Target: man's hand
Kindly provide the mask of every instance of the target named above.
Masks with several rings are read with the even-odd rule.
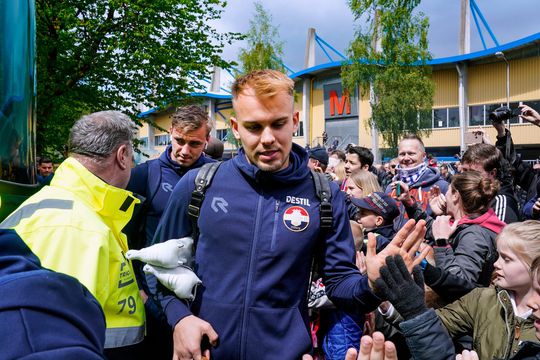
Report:
[[[372,233],[368,233],[368,240],[366,260],[367,272],[370,288],[375,289],[374,283],[380,276],[380,268],[385,265],[386,257],[400,254],[410,272],[415,265],[420,263],[423,258],[427,255],[428,249],[426,249],[417,256],[415,255],[424,239],[426,231],[426,224],[424,220],[420,220],[417,224],[411,219],[405,224],[395,236],[393,240],[380,252],[376,254],[376,236]]]
[[[443,215],[437,217],[434,221],[432,227],[432,234],[435,239],[443,238],[445,239],[449,239],[456,229],[459,221],[455,221],[451,226],[450,221],[451,217],[447,215]]]
[[[358,353],[356,349],[352,348],[348,349],[345,360],[398,360],[397,352],[394,344],[390,341],[385,341],[384,335],[379,332],[375,332],[372,337],[366,335],[361,338],[360,353]]]
[[[520,118],[525,120],[538,126],[540,126],[540,115],[537,111],[526,105],[520,105],[519,108],[521,109],[521,113]]]
[[[208,349],[201,350],[201,344],[205,335],[207,336],[211,346],[216,346],[218,342],[218,335],[209,323],[192,315],[189,315],[178,322],[174,328],[173,336],[174,350],[173,360],[192,360],[190,359],[201,360],[203,355],[206,359],[210,359],[210,350]]]
[[[400,181],[396,181],[392,183],[391,184],[391,189],[395,191],[396,193],[396,199],[404,204],[404,206],[410,206],[414,205],[415,201],[410,195],[409,190],[409,186],[404,182]]]

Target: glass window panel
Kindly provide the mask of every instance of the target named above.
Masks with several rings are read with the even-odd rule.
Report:
[[[459,119],[459,109],[458,107],[448,108],[448,127],[458,127],[460,126]]]
[[[520,120],[518,116],[513,116],[515,117],[510,118],[510,123],[512,124],[516,124],[520,123]],[[520,102],[511,102],[510,105],[510,109],[514,110],[518,109],[519,103]]]
[[[469,126],[475,126],[484,125],[484,107],[483,105],[479,105],[477,106],[469,106]]]
[[[447,113],[447,109],[445,108],[443,109],[434,109],[433,114],[434,125],[432,126],[435,128],[446,128],[448,125]]]

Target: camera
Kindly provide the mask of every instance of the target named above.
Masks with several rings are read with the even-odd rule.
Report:
[[[496,109],[492,112],[489,114],[489,118],[492,122],[493,123],[500,123],[513,117],[515,117],[521,114],[521,109],[519,108],[513,110],[506,106],[503,106]]]

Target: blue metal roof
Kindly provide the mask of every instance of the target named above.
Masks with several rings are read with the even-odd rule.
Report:
[[[425,63],[428,65],[437,65],[450,64],[479,59],[486,57],[493,56],[497,52],[511,50],[540,40],[540,32],[537,33],[518,40],[484,50],[462,55],[433,59]],[[345,61],[333,61],[302,70],[289,75],[292,79],[300,77],[304,75],[314,73],[323,70],[341,67]],[[195,97],[204,97],[209,98],[231,100],[232,96],[228,94],[207,93],[191,93],[190,96]],[[144,118],[159,110],[159,107],[157,107],[141,113],[136,116],[139,118]],[[363,62],[367,64],[367,60],[360,60]]]
[[[197,93],[193,92],[189,94],[189,96],[194,97],[199,97],[210,98],[219,99],[230,100],[232,99],[232,95],[226,94],[220,94],[207,92],[203,93]],[[158,107],[156,107],[151,109],[144,112],[139,113],[136,118],[144,118],[160,110],[162,108]]]
[[[428,65],[434,65],[451,64],[469,60],[479,59],[485,57],[494,56],[495,52],[511,50],[528,44],[536,41],[540,41],[540,32],[526,37],[509,43],[494,47],[484,50],[456,56],[433,59],[425,63]],[[344,61],[333,61],[305,69],[290,75],[291,78],[295,78],[322,70],[340,67],[343,65]],[[362,62],[368,63],[365,60]]]

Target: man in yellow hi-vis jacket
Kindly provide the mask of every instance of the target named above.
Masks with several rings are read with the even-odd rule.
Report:
[[[134,205],[140,201],[125,189],[129,180],[133,156],[132,141],[134,134],[134,124],[126,115],[115,111],[105,111],[83,116],[71,129],[69,144],[71,156],[60,165],[50,185],[43,188],[24,203],[0,224],[0,228],[13,228],[39,258],[44,267],[73,276],[89,289],[102,306],[106,319],[105,355],[109,358],[136,358],[136,344],[143,340],[145,331],[145,320],[144,307],[130,261],[124,256],[128,249],[126,236],[121,232],[131,217]]]

